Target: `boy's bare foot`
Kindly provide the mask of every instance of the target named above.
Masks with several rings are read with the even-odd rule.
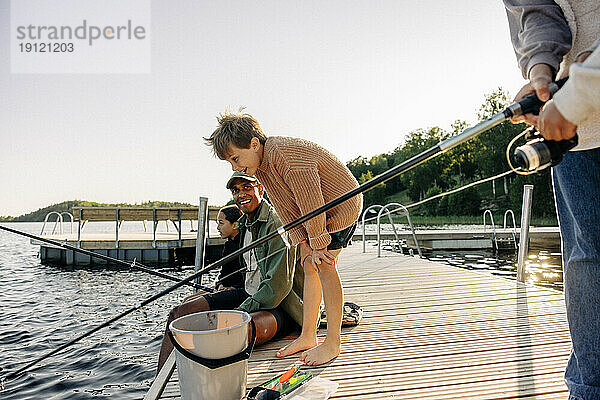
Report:
[[[288,345],[280,349],[276,354],[277,357],[282,358],[299,352],[305,350],[310,349],[316,346],[317,342],[316,337],[310,338],[305,338],[300,336]]]
[[[340,353],[340,345],[335,343],[327,342],[327,340],[320,345],[302,353],[300,360],[304,362],[306,365],[313,366],[321,365],[326,363],[337,357]]]

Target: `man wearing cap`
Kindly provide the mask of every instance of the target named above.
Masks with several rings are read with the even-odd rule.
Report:
[[[260,344],[288,333],[302,323],[303,269],[297,261],[294,247],[288,247],[282,238],[278,235],[272,239],[243,254],[242,258],[246,267],[245,288],[231,288],[216,292],[190,296],[180,305],[170,311],[166,329],[171,321],[182,316],[196,312],[214,310],[239,309],[250,313],[256,325],[256,343]],[[235,203],[241,210],[243,214],[239,222],[242,247],[277,230],[282,224],[273,207],[263,199],[264,188],[256,178],[236,171],[228,181],[226,186],[231,192]],[[173,347],[167,335],[164,335],[157,366],[159,371],[171,352]]]

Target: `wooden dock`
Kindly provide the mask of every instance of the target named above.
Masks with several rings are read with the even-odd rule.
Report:
[[[61,222],[54,223],[53,233],[44,235],[44,226],[41,234],[44,238],[68,244],[75,247],[93,251],[109,257],[130,261],[136,260],[142,263],[171,264],[177,259],[194,259],[198,234],[197,231],[185,232],[182,228],[182,222],[189,222],[192,230],[200,217],[197,207],[178,208],[97,207],[73,207],[74,216],[70,226],[70,233],[54,233],[58,226],[63,231],[62,213],[60,216]],[[30,243],[40,246],[40,258],[43,262],[72,265],[107,264],[104,260],[32,239]],[[206,224],[206,259],[210,261],[220,257],[220,246],[225,241],[217,237],[211,237]],[[96,233],[84,232],[84,227],[90,222],[107,222],[114,221],[114,229],[112,233]],[[121,224],[133,221],[143,222],[144,232],[121,232]],[[206,218],[215,220],[219,207],[208,206]],[[157,227],[160,222],[164,222],[168,232],[158,232]],[[76,223],[76,231],[73,233],[73,223]],[[168,231],[171,224],[174,232]],[[151,229],[147,230],[147,224]]]
[[[416,230],[415,235],[421,249],[432,250],[467,249],[490,249],[494,248],[493,237],[494,231],[498,242],[512,241],[510,247],[514,246],[514,241],[519,242],[520,238],[520,229],[510,229],[498,228],[493,231],[489,228],[485,231],[481,229],[446,229]],[[529,242],[531,247],[547,249],[552,248],[560,248],[560,233],[558,227],[529,227]],[[409,248],[416,248],[411,230],[398,230],[396,234],[400,240],[405,240]],[[365,236],[366,241],[377,241],[377,232],[375,227],[367,225]],[[388,228],[380,234],[381,240],[392,241],[396,239],[396,235]],[[360,225],[353,237],[353,240],[362,241],[362,230]]]
[[[367,245],[367,252],[362,254],[362,243],[356,242],[341,254],[339,269],[343,281],[345,300],[357,303],[364,308],[364,320],[359,326],[342,330],[342,355],[325,366],[310,368],[315,375],[340,383],[333,399],[566,399],[567,393],[562,374],[571,348],[562,292],[523,284],[510,280],[384,251],[381,258],[376,257],[376,248]],[[290,337],[258,347],[249,361],[248,389],[267,378],[283,372],[297,359],[293,356],[282,360],[275,358],[275,351],[293,339]],[[160,399],[181,399],[176,370]],[[318,337],[322,340],[325,331],[321,330]]]

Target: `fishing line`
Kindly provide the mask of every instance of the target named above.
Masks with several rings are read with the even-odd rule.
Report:
[[[450,190],[427,198],[417,202],[406,205],[405,208],[410,208],[419,206],[430,201],[441,197],[459,192],[473,186],[491,181],[492,180],[498,179],[511,174],[511,173],[516,172],[521,170],[521,168],[515,168],[511,166],[511,170],[506,171],[497,175],[479,180],[460,187],[455,189]],[[376,216],[365,219],[365,223],[374,220],[378,218]],[[403,208],[397,207],[397,208],[389,209],[390,213],[401,210]]]
[[[491,181],[511,174],[517,171],[515,168],[510,170],[506,171],[497,175],[476,181],[455,189],[439,194],[433,196],[423,200],[405,206],[406,208],[410,208],[419,206],[434,199],[459,192],[473,186]]]
[[[241,268],[226,275],[215,282],[215,287],[220,283],[230,277],[240,272],[249,272],[248,268],[249,267],[245,266]],[[287,246],[282,248],[272,253],[267,254],[266,256],[261,259],[257,259],[257,264],[263,261],[264,261],[270,257],[275,255],[283,251],[287,251],[288,250]]]
[[[169,293],[178,288],[183,286],[204,274],[230,261],[248,251],[276,237],[285,233],[281,228],[268,235],[260,238],[251,243],[244,248],[240,248],[227,256],[206,267],[194,274],[180,281],[174,285],[146,299],[140,303],[124,311],[92,329],[87,331],[55,349],[43,355],[4,377],[0,377],[0,390],[4,390],[4,382],[17,377],[33,366],[53,355],[58,353],[83,339],[108,326],[122,318]],[[35,236],[29,234],[20,232],[0,225],[1,229],[18,234],[23,234],[26,236]],[[270,254],[262,258],[261,261],[279,252],[288,249],[284,247],[278,251]],[[215,291],[211,287],[208,291]]]
[[[527,171],[519,167],[520,168],[515,168],[512,163],[510,155],[510,150],[511,148],[518,139],[524,136],[529,132],[529,128],[523,131],[518,135],[513,138],[508,144],[506,150],[506,157],[508,164],[511,169],[511,170],[520,175],[529,175],[533,173],[533,171]]]
[[[331,201],[307,213],[293,221],[235,251],[186,278],[156,294],[96,327],[9,374],[3,380],[11,379],[21,374],[34,365],[43,360],[120,319],[210,271],[219,267],[248,251],[253,249],[279,235],[285,241],[284,234],[290,230],[342,203],[357,195],[372,189],[376,186],[401,174],[465,142],[513,117],[537,111],[543,104],[536,95],[532,94],[509,106],[501,112],[481,122],[457,135],[453,136],[399,164]],[[560,81],[549,84],[550,93],[553,94],[559,89]]]

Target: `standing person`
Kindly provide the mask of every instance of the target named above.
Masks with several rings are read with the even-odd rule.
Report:
[[[284,225],[357,187],[358,183],[348,168],[332,154],[320,146],[302,139],[282,137],[267,137],[262,131],[257,121],[251,115],[226,113],[218,118],[218,127],[206,141],[212,148],[215,155],[231,164],[233,170],[256,176],[261,181]],[[328,362],[339,355],[341,343],[341,327],[343,307],[343,292],[337,268],[337,259],[342,248],[346,247],[353,234],[362,206],[362,195],[358,195],[340,204],[297,227],[289,232],[292,244],[299,247],[305,276],[304,287],[303,329],[299,337],[293,342],[276,353],[279,358],[303,351],[300,359],[308,365],[318,365]],[[319,307],[323,297],[328,320],[326,340],[318,346],[316,333]]]
[[[530,80],[520,91],[515,100],[535,91],[539,98],[545,101],[549,99],[548,82],[567,75],[570,67],[574,80],[557,93],[554,100],[547,103],[542,110],[540,118],[530,115],[525,116],[525,121],[536,126],[547,139],[566,139],[578,135],[579,145],[565,155],[562,162],[553,168],[552,173],[561,237],[566,307],[573,348],[564,374],[571,400],[585,400],[600,399],[600,229],[598,223],[600,216],[600,115],[597,105],[599,93],[584,87],[599,78],[583,79],[590,67],[587,62],[580,66],[573,63],[585,60],[593,48],[594,41],[600,37],[600,3],[596,0],[505,0],[513,45],[524,76]],[[590,63],[598,63],[596,54]],[[571,118],[568,124],[560,119]]]
[[[196,312],[215,310],[240,309],[249,313],[256,325],[256,343],[259,344],[287,334],[302,323],[302,289],[303,276],[301,267],[296,268],[296,253],[294,248],[288,248],[282,238],[278,236],[254,248],[243,260],[246,266],[246,272],[244,276],[244,285],[240,288],[231,288],[210,293],[196,294],[185,299],[183,303],[170,311],[166,327],[176,318]],[[264,190],[262,185],[253,177],[235,172],[227,183],[227,188],[231,190],[234,202],[242,210],[243,216],[238,220],[240,243],[246,244],[276,231],[282,224],[272,206],[262,198]],[[174,346],[165,333],[161,346],[158,363],[158,373]]]
[[[220,209],[217,216],[217,230],[221,238],[226,239],[223,250],[222,257],[229,255],[240,248],[239,222],[238,221],[242,215],[240,209],[235,205],[230,205]],[[219,274],[216,289],[221,290],[228,288],[244,288],[244,267],[239,258],[236,258],[223,265]]]

